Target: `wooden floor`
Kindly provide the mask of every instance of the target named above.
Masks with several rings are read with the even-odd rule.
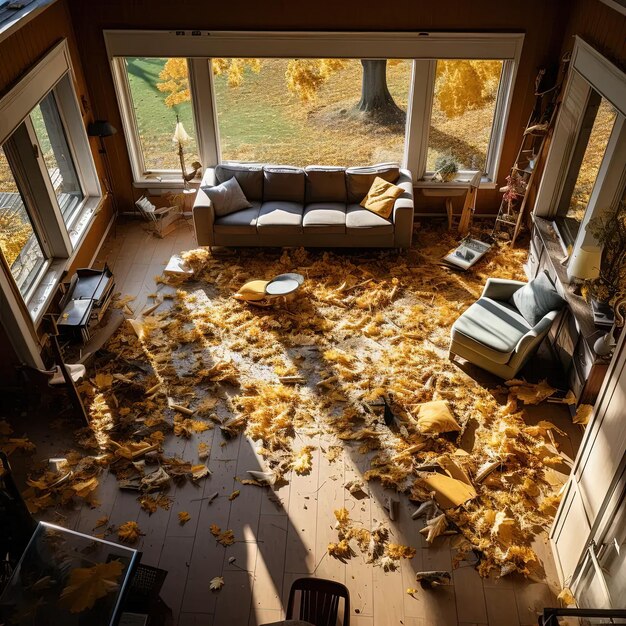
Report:
[[[296,439],[296,445],[314,444],[313,470],[308,476],[291,476],[289,484],[276,490],[274,502],[269,489],[242,485],[234,478],[260,466],[252,442],[241,436],[225,444],[219,431],[207,431],[188,440],[170,437],[165,451],[195,459],[198,442],[205,441],[212,447],[208,465],[213,475],[199,486],[188,484],[173,490],[174,503],[170,511],[159,510],[151,516],[140,509],[133,494],[118,490],[116,478],[104,473],[98,495],[102,505],[48,516],[80,531],[92,534],[96,519],[108,514],[113,525],[136,519],[144,534],[138,546],[143,551],[143,562],[169,570],[161,596],[173,612],[173,623],[182,626],[251,626],[281,620],[292,581],[307,574],[337,580],[347,585],[351,594],[353,626],[441,626],[466,625],[512,626],[537,624],[537,614],[543,607],[557,605],[550,587],[556,588],[556,574],[547,544],[534,546],[546,570],[542,580],[526,580],[515,576],[497,580],[481,580],[470,562],[452,570],[450,539],[439,539],[429,548],[419,532],[424,522],[411,520],[412,505],[402,497],[398,522],[388,522],[396,542],[418,547],[416,556],[395,572],[385,572],[366,563],[360,554],[344,564],[326,554],[327,543],[336,540],[333,510],[346,506],[351,516],[367,528],[388,517],[381,505],[385,491],[377,484],[370,484],[371,497],[357,501],[344,487],[344,483],[365,471],[361,459],[346,452],[332,464],[323,453],[330,441],[320,437]],[[120,292],[136,296],[130,306],[141,311],[155,287],[155,279],[172,253],[194,247],[192,226],[182,221],[176,231],[163,240],[151,237],[140,222],[130,222],[108,238],[98,255],[97,266],[107,262],[113,270]],[[420,590],[412,598],[405,589],[416,586],[413,573],[424,570],[451,570],[453,584],[432,592]],[[37,457],[59,455],[63,449],[63,436],[43,427],[38,445]],[[208,530],[212,523],[234,531],[237,542],[227,549],[218,544]],[[559,410],[551,407],[541,415],[563,427],[566,419],[551,413]],[[223,575],[225,583],[220,592],[209,591],[209,580]],[[188,511],[192,520],[181,527],[177,512]],[[564,441],[563,451],[573,455],[573,447]],[[242,494],[232,501],[227,498],[237,488]],[[216,491],[220,496],[210,504],[207,498]]]

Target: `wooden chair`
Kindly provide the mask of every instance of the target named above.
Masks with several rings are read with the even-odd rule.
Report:
[[[350,618],[350,602],[348,589],[342,584],[330,580],[314,578],[300,578],[293,582],[290,592],[286,614],[286,620],[299,619],[318,626],[349,626]],[[294,618],[294,606],[297,593],[299,597],[299,613]],[[342,597],[344,602],[342,621],[339,620],[339,604]]]
[[[155,235],[162,239],[174,229],[173,223],[180,218],[181,214],[178,206],[173,206],[157,208],[145,195],[138,199],[135,204],[139,210],[142,216],[151,226]]]
[[[89,426],[89,417],[75,384],[85,377],[87,368],[81,363],[71,364],[65,363],[58,341],[58,330],[53,315],[44,315],[41,327],[47,335],[47,341],[50,347],[54,363],[52,369],[48,370],[39,369],[29,366],[21,366],[21,370],[30,381],[43,387],[44,385],[51,389],[61,389],[67,392],[75,414],[83,420]]]

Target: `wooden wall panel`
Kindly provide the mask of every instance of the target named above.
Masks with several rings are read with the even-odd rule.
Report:
[[[70,13],[66,0],[58,0],[27,24],[0,43],[0,94],[8,91],[19,79],[25,73],[55,45],[64,38],[68,40],[74,72],[74,84],[82,109],[85,125],[93,119],[86,83]],[[89,262],[99,244],[112,214],[110,202],[106,201],[96,219],[88,236],[77,253],[77,261],[73,264]],[[0,352],[3,356],[3,364],[10,364],[7,372],[2,371],[2,378],[8,385],[8,378],[13,372],[12,364],[17,358],[3,330],[0,334]],[[99,173],[102,179],[104,170],[97,149],[97,144],[93,141],[92,148]]]
[[[626,17],[599,0],[577,0],[572,9],[565,30],[562,48],[562,52],[571,51],[574,43],[574,34],[581,37],[619,67],[626,72]]]
[[[568,3],[540,0],[503,4],[498,0],[476,0],[470,4],[463,0],[451,0],[443,5],[409,0],[395,0],[392,10],[381,10],[381,4],[372,0],[353,0],[341,3],[328,0],[304,3],[295,3],[283,1],[260,3],[256,0],[241,0],[234,9],[229,3],[196,3],[188,0],[174,4],[166,0],[152,0],[148,11],[141,3],[124,0],[103,0],[97,3],[88,3],[81,0],[69,0],[84,66],[87,70],[87,81],[97,115],[110,120],[116,127],[121,128],[120,116],[116,101],[101,30],[119,28],[146,29],[275,30],[416,31],[478,31],[523,32],[526,36],[507,129],[498,180],[501,185],[516,155],[519,141],[533,103],[534,81],[538,67],[559,57]],[[115,189],[123,210],[130,209],[137,193],[132,187],[132,174],[123,136],[121,132],[109,141]],[[499,205],[500,193],[486,190],[479,195],[477,212],[495,211]],[[433,204],[431,198],[427,204],[422,197],[417,206]]]

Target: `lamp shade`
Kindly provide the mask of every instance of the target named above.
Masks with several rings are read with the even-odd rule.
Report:
[[[176,124],[175,131],[172,140],[175,143],[184,144],[188,142],[191,138],[186,131],[182,123],[178,121]]]
[[[600,272],[601,256],[602,248],[595,246],[581,246],[574,251],[568,263],[567,273],[570,280],[576,278],[586,280],[590,280],[598,278]]]
[[[106,137],[114,135],[117,133],[117,129],[109,122],[105,120],[96,120],[88,125],[87,130],[88,136],[101,137]]]

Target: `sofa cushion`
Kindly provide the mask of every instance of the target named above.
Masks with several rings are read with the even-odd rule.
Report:
[[[367,209],[388,220],[392,213],[396,199],[404,193],[404,189],[386,181],[380,177],[376,177],[367,194],[360,204],[362,207]]]
[[[457,320],[453,325],[452,330],[454,340],[481,354],[490,360],[502,364],[508,362],[519,341],[532,327],[514,307],[507,303],[483,297],[468,308]]]
[[[253,205],[247,199],[242,190],[236,178],[233,177],[218,185],[203,187],[202,189],[206,195],[210,198],[216,217],[225,216],[243,209],[249,208]]]
[[[292,202],[304,204],[305,180],[305,173],[303,169],[294,167],[284,166],[267,166],[263,168],[264,183],[263,196],[264,202],[273,201],[281,201]]]
[[[545,271],[540,273],[537,277],[516,291],[509,300],[509,303],[517,308],[517,309],[531,326],[535,326],[548,312],[555,310],[559,310],[565,305],[565,301],[558,293],[548,274]]]
[[[220,164],[215,167],[215,176],[218,183],[222,183],[231,178],[236,178],[244,194],[249,201],[255,200],[260,201],[263,196],[263,168],[259,165],[233,164]]]
[[[347,196],[345,176],[345,169],[340,167],[309,166],[305,168],[306,178],[306,203],[331,202],[341,202],[345,204]]]
[[[270,201],[262,203],[257,222],[257,232],[264,234],[282,233],[286,234],[290,233],[299,234],[302,232],[303,205],[295,202],[281,201]],[[284,243],[288,244],[288,240]]]
[[[324,228],[325,233],[336,233],[341,234],[345,233],[346,217],[346,204],[338,202],[322,202],[306,205],[302,222],[305,229],[310,228],[317,229]]]
[[[400,175],[400,168],[398,163],[384,163],[366,167],[352,167],[346,169],[347,203],[359,203],[364,199],[374,180],[377,176],[390,183],[395,183],[398,179]]]
[[[393,233],[393,225],[391,221],[383,218],[376,214],[362,207],[358,204],[348,204],[346,214],[346,228],[360,231],[361,234],[386,234]]]
[[[228,215],[216,218],[213,228],[216,233],[229,234],[247,234],[256,235],[256,230],[257,222],[261,205],[260,201],[253,201],[250,208],[244,209]]]

